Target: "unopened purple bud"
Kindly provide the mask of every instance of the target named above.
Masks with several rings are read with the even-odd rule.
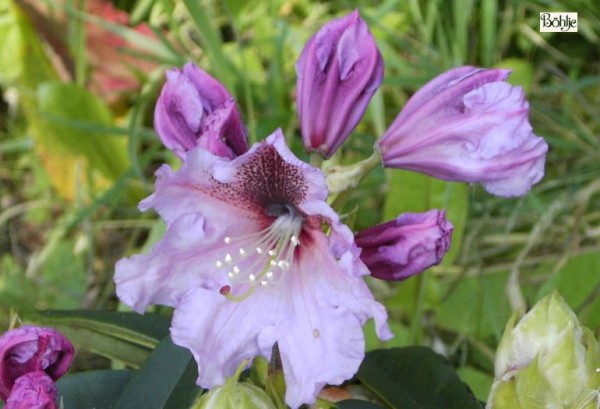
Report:
[[[58,404],[56,403],[58,392],[54,381],[44,371],[34,371],[26,374],[16,379],[10,395],[6,401],[5,409],[58,409]]]
[[[43,371],[49,375],[51,379],[56,380],[62,376],[68,370],[74,354],[74,349],[69,340],[57,331],[51,328],[44,328],[26,325],[9,331],[0,337],[0,399],[6,400],[10,394],[16,379],[27,373],[37,371]]]
[[[453,228],[452,224],[446,220],[445,211],[434,209],[424,213],[404,213],[396,219],[364,230],[358,233],[355,238],[357,246],[362,249],[360,257],[370,270],[372,276],[386,280],[402,280],[419,273],[432,266],[439,264],[445,254],[449,250]]]
[[[332,21],[321,28],[307,43],[296,65],[297,77],[297,107],[305,148],[309,151],[317,151],[329,158],[341,145],[356,126],[362,117],[371,98],[383,80],[383,60],[373,37],[366,24],[356,10],[346,16]]]
[[[187,63],[182,70],[176,69],[169,70],[166,74],[167,80],[162,90],[156,105],[154,120],[155,129],[164,145],[178,155],[181,159],[185,159],[186,152],[199,145],[219,156],[232,159],[248,151],[247,134],[234,100],[222,84],[192,63]]]
[[[543,177],[546,151],[548,147],[544,139],[534,134],[528,118],[529,106],[521,87],[513,87],[504,81],[511,71],[500,69],[481,69],[467,66],[453,69],[435,78],[415,93],[377,144],[385,166],[421,172],[441,179],[453,181],[479,182],[492,194],[506,197],[523,195]]]

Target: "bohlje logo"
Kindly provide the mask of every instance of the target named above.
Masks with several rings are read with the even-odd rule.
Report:
[[[578,32],[578,12],[540,12],[540,32]]]

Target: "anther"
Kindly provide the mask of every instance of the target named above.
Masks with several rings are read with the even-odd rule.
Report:
[[[268,271],[266,274],[267,279],[270,281],[274,280],[273,279],[273,273],[272,271]]]
[[[236,275],[240,273],[240,270],[238,266],[234,266],[233,269],[233,273]]]
[[[269,256],[274,256],[278,253],[274,250],[269,250],[268,253]]]
[[[268,285],[268,281],[266,280],[261,280],[260,284],[264,287]]]
[[[292,235],[290,240],[293,246],[298,246],[300,243],[298,239],[295,235]]]
[[[270,260],[270,265],[272,266],[276,266],[277,264],[274,260]]]
[[[217,268],[221,268],[223,265],[223,263],[222,262],[218,260],[215,264]]]
[[[227,244],[230,244],[231,240],[232,239],[228,236],[224,238],[224,242]]]
[[[262,248],[260,247],[256,247],[256,251],[258,254],[262,254],[263,252]]]
[[[228,252],[225,257],[225,261],[227,264],[231,264],[232,262],[232,257]]]
[[[229,273],[228,271],[228,276],[231,280],[232,279],[235,277],[234,273],[230,271]]]
[[[245,249],[241,248],[239,249],[239,253],[241,256],[245,256],[246,252],[245,253]]]
[[[253,274],[249,274],[248,279],[252,282],[254,283],[256,279],[256,276]]]

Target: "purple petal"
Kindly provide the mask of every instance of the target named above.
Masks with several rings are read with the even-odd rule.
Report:
[[[397,219],[363,230],[356,235],[356,243],[362,249],[361,258],[375,277],[387,280],[402,280],[419,273],[432,266],[439,264],[449,248],[453,227],[445,218],[445,211],[431,210],[424,213],[407,213],[400,215]]]
[[[304,143],[307,150],[317,151],[327,157],[331,156],[341,145],[360,121],[373,94],[379,86],[383,77],[383,61],[372,36],[363,20],[359,16],[355,11],[344,17],[329,22],[314,36],[307,43],[296,65],[297,75],[297,106]]]
[[[543,177],[545,157],[548,148],[543,139],[534,135],[528,119],[529,107],[520,87],[513,87],[503,81],[509,73],[505,70],[483,70],[470,67],[462,67],[440,75],[416,93],[377,144],[385,166],[417,171],[446,180],[482,183],[486,189],[492,193],[504,196],[518,196],[524,194]]]
[[[5,409],[58,409],[58,405],[56,402],[58,391],[54,382],[44,371],[34,371],[26,374],[16,379],[11,393],[6,402]]]
[[[74,348],[67,338],[52,328],[43,328],[26,325],[7,332],[0,337],[0,399],[4,400],[8,397],[16,379],[27,373],[34,371],[44,371],[54,380],[58,379],[68,370],[74,354]]]

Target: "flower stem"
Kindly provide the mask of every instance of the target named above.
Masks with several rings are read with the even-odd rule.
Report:
[[[332,168],[326,179],[330,194],[337,194],[332,204],[334,210],[339,210],[354,190],[360,183],[381,161],[381,159],[378,151],[374,151],[370,157],[351,166],[337,166]]]
[[[415,300],[413,319],[411,326],[411,335],[412,341],[414,345],[420,345],[422,336],[422,325],[424,310],[425,297],[427,288],[428,280],[429,273],[426,271],[417,276],[417,296]]]

